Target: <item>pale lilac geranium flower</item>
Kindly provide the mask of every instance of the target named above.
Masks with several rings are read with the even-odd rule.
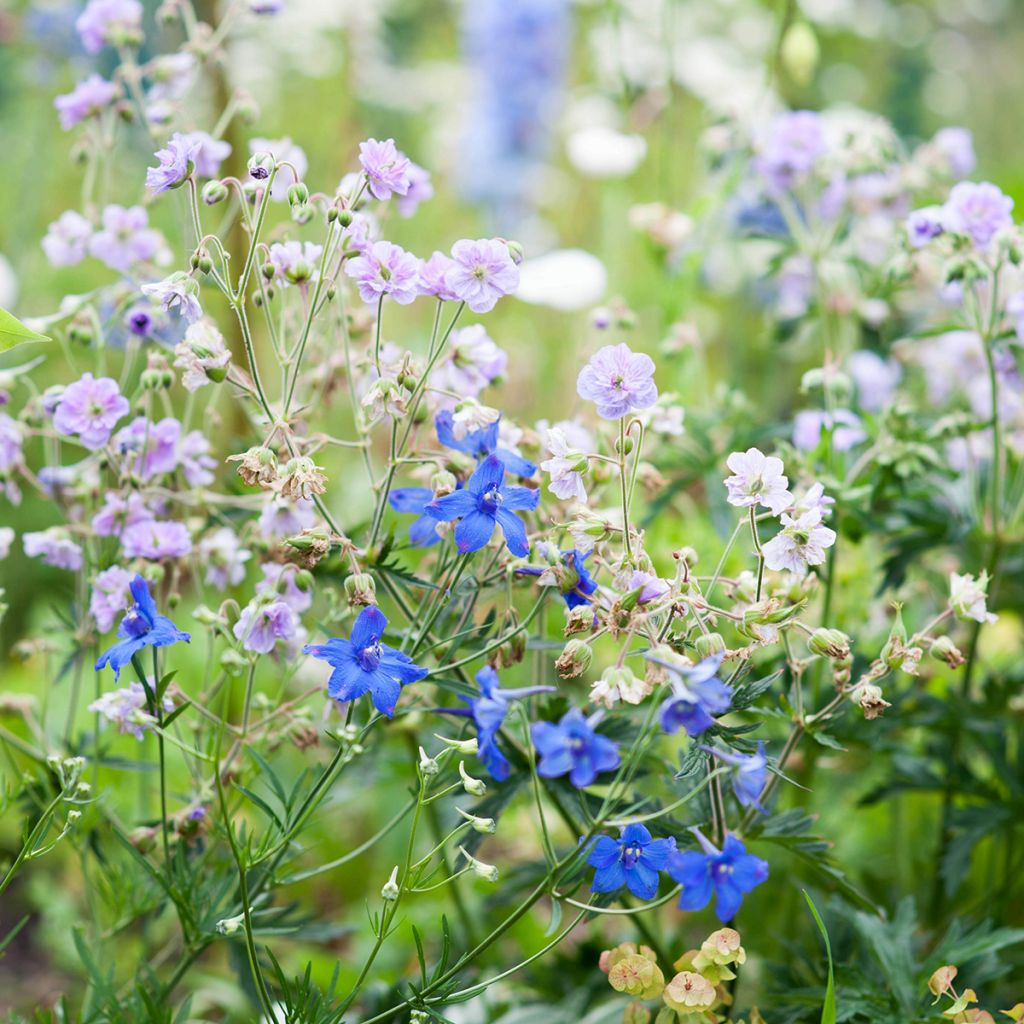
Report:
[[[243,648],[254,653],[264,654],[271,653],[279,642],[289,651],[294,650],[302,640],[304,633],[295,610],[285,600],[269,599],[265,595],[255,598],[244,607],[233,629],[234,636],[241,642]]]
[[[447,276],[454,264],[451,258],[436,250],[429,259],[421,262],[419,272],[418,289],[420,294],[426,296],[434,296],[444,301],[453,301],[456,297],[447,283]]]
[[[195,161],[200,148],[200,141],[193,137],[179,133],[174,133],[165,148],[157,150],[155,155],[159,165],[147,169],[146,184],[154,195],[181,186],[195,170]]]
[[[735,474],[724,481],[728,491],[727,501],[735,507],[752,507],[760,504],[769,509],[773,515],[779,515],[792,503],[792,495],[788,490],[788,479],[784,474],[784,466],[782,460],[774,456],[765,456],[759,449],[751,447],[745,453],[733,452],[727,460],[727,466]]]
[[[892,360],[886,360],[870,350],[858,350],[851,355],[849,362],[849,372],[856,386],[858,401],[862,408],[870,412],[879,412],[889,404],[902,377],[902,372],[899,364]]]
[[[249,8],[252,13],[262,16],[269,16],[276,15],[282,12],[284,8],[284,0],[249,0]]]
[[[997,616],[987,610],[987,590],[989,582],[989,574],[984,570],[977,578],[969,574],[950,573],[950,605],[957,617],[963,620],[972,620],[979,623],[990,623],[996,621]]]
[[[319,275],[319,264],[322,252],[322,246],[309,242],[292,241],[271,244],[269,251],[269,261],[275,271],[275,280],[279,285],[316,283]]]
[[[143,416],[135,418],[129,425],[121,429],[114,437],[114,444],[117,451],[131,463],[131,471],[142,481],[174,471],[178,464],[178,445],[181,432],[181,423],[170,416],[154,423]]]
[[[202,537],[199,543],[198,552],[201,562],[207,566],[205,582],[221,590],[238,585],[245,577],[245,564],[252,556],[252,552],[243,547],[235,531],[228,527],[221,527]]]
[[[175,348],[174,366],[183,371],[181,382],[188,392],[193,392],[210,383],[224,380],[232,354],[226,345],[222,334],[213,323],[205,318],[188,325],[184,338]]]
[[[108,632],[134,602],[129,587],[134,574],[118,566],[112,566],[96,575],[92,588],[90,600],[90,611],[101,633]]]
[[[81,546],[70,539],[65,531],[59,527],[52,527],[46,530],[26,533],[22,536],[23,547],[26,555],[30,557],[41,557],[44,564],[58,568],[74,571],[81,569],[83,565],[83,552]]]
[[[156,724],[155,719],[144,709],[148,706],[146,692],[141,682],[136,681],[125,687],[105,694],[89,705],[89,710],[103,716],[107,721],[116,726],[120,735],[129,734],[142,742],[146,731]],[[165,695],[161,701],[164,712],[174,711],[173,701]]]
[[[1012,198],[1008,197],[996,186],[987,182],[977,183],[964,181],[953,187],[943,208],[945,219],[950,229],[969,236],[977,249],[986,249],[999,231],[1011,227],[1013,223],[1011,212],[1014,205]]]
[[[788,571],[804,576],[808,567],[821,564],[826,558],[825,550],[833,545],[836,539],[835,531],[821,524],[821,512],[817,509],[809,509],[795,518],[785,513],[781,517],[781,530],[776,536],[764,544],[763,553],[766,567],[776,571]]]
[[[410,162],[407,175],[408,183],[408,190],[396,200],[399,213],[404,219],[413,216],[421,203],[431,199],[434,195],[434,190],[429,172],[415,163]]]
[[[53,266],[71,266],[80,263],[87,254],[93,227],[90,221],[76,211],[67,210],[55,221],[50,224],[41,244],[45,254]]]
[[[600,348],[580,372],[577,379],[577,392],[580,397],[595,402],[599,416],[606,419],[619,419],[631,412],[649,408],[657,401],[658,393],[653,378],[655,364],[647,354],[633,352],[624,342],[617,345]]]
[[[122,551],[126,558],[140,557],[149,560],[184,557],[192,552],[192,542],[188,528],[184,523],[171,520],[149,520],[135,523],[126,527],[120,536]]]
[[[98,536],[120,536],[126,526],[141,522],[149,521],[155,518],[153,511],[148,507],[143,496],[137,492],[131,492],[125,497],[109,490],[105,496],[103,505],[92,518],[91,524],[93,532]]]
[[[214,178],[219,175],[221,163],[231,154],[232,146],[228,142],[218,139],[203,131],[195,131],[177,136],[191,156],[196,176],[204,178]]]
[[[159,251],[163,240],[158,230],[148,228],[148,214],[142,206],[124,207],[112,204],[105,207],[101,219],[101,228],[92,237],[89,243],[90,254],[104,263],[112,269],[122,272],[128,271],[137,264],[153,259]]]
[[[275,496],[266,504],[258,519],[258,523],[262,536],[268,540],[282,539],[298,534],[314,525],[316,521],[315,508],[311,500],[299,499],[293,501]]]
[[[66,132],[87,118],[97,116],[114,100],[118,93],[117,86],[94,73],[78,83],[70,93],[57,96],[54,101],[54,106],[58,113],[61,126]]]
[[[98,53],[105,45],[137,44],[141,38],[142,4],[137,0],[90,0],[76,21],[75,26],[85,50],[92,54]]]
[[[540,463],[540,468],[551,476],[548,489],[559,498],[563,500],[574,500],[586,504],[587,495],[582,475],[587,471],[588,463],[586,455],[581,451],[571,448],[565,434],[557,428],[552,428],[547,431],[546,445],[553,457]]]
[[[377,303],[384,295],[403,305],[411,303],[417,297],[417,285],[419,278],[420,261],[414,256],[395,244],[385,241],[377,241],[367,252],[348,261],[345,265],[345,273],[356,281],[360,296],[367,303]]]
[[[499,239],[479,239],[475,241],[465,239],[456,242],[451,251],[453,266],[449,268],[446,277],[448,287],[458,300],[465,302],[474,313],[490,312],[501,297],[513,293],[519,285],[519,271],[506,243]]]
[[[754,166],[764,178],[771,192],[780,193],[791,187],[800,178],[812,170],[828,149],[824,127],[820,114],[807,110],[782,113],[772,120],[760,139]]]
[[[12,527],[0,527],[0,560],[6,559],[9,553],[15,537],[15,533]]]
[[[934,239],[942,235],[945,229],[945,212],[942,207],[934,206],[929,206],[912,211],[908,216],[905,223],[909,244],[916,249],[922,248]]]
[[[159,303],[166,312],[176,307],[183,319],[192,324],[202,317],[202,309],[198,300],[199,284],[194,278],[184,272],[178,271],[162,281],[143,285],[141,291]]]
[[[22,461],[22,447],[23,441],[22,430],[18,422],[6,413],[0,412],[0,472],[6,473],[18,466]]]
[[[433,384],[437,387],[468,397],[475,397],[505,372],[508,360],[507,353],[492,340],[482,325],[475,324],[456,331],[451,335],[448,358],[433,373]]]
[[[201,487],[210,485],[216,477],[213,471],[217,465],[216,460],[210,455],[211,445],[209,441],[199,430],[191,431],[182,438],[178,447],[177,459],[187,483],[193,487]]]
[[[371,138],[359,144],[360,153],[359,162],[366,175],[369,193],[379,200],[387,200],[394,194],[401,196],[407,195],[411,184],[410,177],[411,161],[395,147],[393,138],[381,141]]]
[[[794,417],[793,443],[796,448],[802,451],[811,451],[817,447],[824,431],[831,430],[831,441],[833,449],[837,451],[847,451],[864,441],[867,436],[858,417],[848,409],[838,409],[831,413],[821,410],[803,410]]]
[[[625,590],[630,593],[639,590],[637,600],[638,604],[645,604],[662,596],[670,590],[670,583],[650,573],[638,570],[632,573]]]
[[[822,519],[831,514],[832,507],[835,503],[835,499],[825,494],[823,484],[815,481],[804,493],[801,497],[794,499],[789,513],[797,517],[808,511],[816,511]]]
[[[54,415],[54,426],[58,433],[67,436],[77,435],[81,444],[92,451],[104,447],[116,423],[130,411],[130,403],[120,392],[117,382],[110,377],[95,378],[87,371],[81,379],[65,387]]]

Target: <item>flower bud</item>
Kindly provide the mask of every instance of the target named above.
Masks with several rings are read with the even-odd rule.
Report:
[[[570,610],[566,618],[566,623],[563,634],[567,637],[577,633],[589,632],[593,629],[594,621],[594,610],[590,604],[581,604]]]
[[[422,746],[419,749],[420,758],[418,768],[421,774],[425,777],[431,777],[437,775],[440,771],[440,765],[438,761],[428,755]]]
[[[490,882],[496,882],[499,877],[499,872],[497,867],[480,861],[475,858],[460,845],[459,850],[466,859],[472,871],[480,877]]]
[[[309,191],[307,186],[301,182],[296,182],[289,187],[287,191],[287,199],[290,206],[294,208],[304,206],[308,203],[309,197]]]
[[[268,152],[262,151],[254,154],[248,161],[248,170],[250,175],[254,180],[261,181],[268,179],[275,165],[273,156]]]
[[[435,734],[435,737],[447,746],[461,754],[469,756],[475,756],[478,752],[479,746],[477,738],[473,737],[466,739],[453,739]]]
[[[930,649],[932,656],[945,663],[952,669],[960,668],[965,662],[965,657],[949,636],[943,634],[934,640]]]
[[[345,578],[344,585],[349,606],[353,608],[376,604],[376,597],[375,584],[372,576],[367,573],[354,573]]]
[[[587,671],[592,661],[593,655],[592,649],[587,642],[577,639],[570,639],[566,644],[555,665],[559,677],[565,679],[578,677]]]
[[[233,649],[229,648],[222,653],[220,657],[220,664],[231,677],[238,677],[248,668],[249,662],[241,653]]]
[[[836,629],[822,627],[815,630],[811,637],[807,640],[808,647],[812,653],[830,659],[841,660],[847,658],[850,654],[849,637],[844,633]]]
[[[492,818],[485,818],[476,816],[468,813],[456,807],[457,813],[470,823],[472,828],[479,833],[486,834],[494,834],[496,831],[496,821]]]
[[[695,652],[702,661],[711,656],[725,653],[727,649],[724,639],[718,632],[711,632],[699,635],[694,642],[694,646]]]
[[[228,186],[223,181],[217,180],[210,180],[204,186],[202,190],[201,197],[204,204],[208,206],[216,205],[227,199],[229,192]]]
[[[394,901],[398,899],[400,894],[400,888],[397,881],[398,867],[394,866],[388,880],[381,889],[381,897],[386,901]]]
[[[242,928],[244,924],[244,913],[234,917],[223,919],[217,922],[216,926],[216,930],[219,934],[227,936],[232,936],[238,933]]]
[[[475,796],[483,796],[486,792],[486,784],[481,780],[471,776],[467,772],[463,761],[459,761],[459,773],[463,783],[463,787],[466,793]]]

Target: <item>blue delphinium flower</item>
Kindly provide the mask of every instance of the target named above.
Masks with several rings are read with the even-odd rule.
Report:
[[[756,753],[748,755],[707,747],[700,748],[732,767],[731,782],[734,794],[741,806],[752,807],[762,814],[767,813],[760,802],[760,796],[764,789],[767,775],[767,758],[764,751],[764,744],[762,740],[758,745]]]
[[[454,539],[460,553],[473,552],[485,546],[490,540],[496,526],[501,526],[510,552],[517,557],[524,557],[530,552],[524,523],[513,513],[536,509],[540,492],[522,487],[504,485],[505,467],[496,455],[491,454],[482,461],[467,482],[465,488],[436,499],[424,508],[427,514],[440,521],[460,520],[454,529]]]
[[[552,692],[556,688],[549,686],[501,689],[497,672],[491,666],[486,666],[477,673],[475,678],[480,688],[480,697],[459,697],[469,705],[468,709],[435,709],[443,713],[471,717],[477,729],[478,757],[494,780],[502,781],[508,778],[511,765],[497,743],[498,733],[507,715],[511,701],[539,693]]]
[[[374,708],[389,718],[393,715],[402,686],[421,680],[428,674],[428,670],[417,665],[406,655],[380,642],[388,621],[376,606],[368,606],[361,611],[354,624],[349,639],[333,638],[322,644],[305,645],[303,652],[326,662],[335,668],[328,681],[328,695],[339,702],[353,701],[369,691]]]
[[[707,906],[714,894],[716,901],[715,913],[723,924],[731,921],[739,910],[744,896],[768,878],[768,864],[764,860],[747,853],[743,842],[732,834],[728,835],[720,852],[696,829],[692,829],[704,851],[674,851],[667,864],[667,871],[672,879],[683,886],[679,904],[680,909],[692,911],[700,910]]]
[[[654,659],[659,665],[668,669],[674,675],[670,685],[674,693],[661,706],[661,723],[664,730],[671,735],[683,727],[691,737],[698,736],[714,725],[713,716],[726,712],[731,704],[731,688],[716,676],[722,660],[722,654],[708,656],[693,668],[678,666]]]
[[[96,662],[95,669],[99,671],[108,664],[113,668],[116,680],[122,668],[131,662],[133,656],[146,647],[156,647],[167,646],[180,641],[190,642],[190,634],[178,629],[170,619],[158,613],[146,581],[141,575],[136,575],[128,585],[134,602],[127,611],[119,626],[117,633],[121,640],[105,652]]]
[[[519,574],[541,577],[548,576],[557,586],[568,608],[572,609],[578,606],[591,603],[590,596],[597,590],[598,584],[590,574],[585,563],[591,552],[584,554],[575,549],[557,553],[560,564],[544,566],[525,566],[515,570]],[[548,549],[554,552],[554,546],[549,544]]]
[[[552,778],[568,775],[573,786],[583,788],[593,784],[599,773],[617,769],[620,763],[618,745],[613,741],[597,733],[594,727],[603,715],[599,712],[587,719],[578,709],[572,708],[556,723],[538,722],[531,725],[532,742],[541,758],[536,771],[541,777]]]
[[[453,424],[453,413],[449,410],[443,410],[435,417],[435,426],[439,442],[446,447],[468,454],[480,461],[493,454],[502,462],[508,472],[527,478],[534,476],[537,466],[509,450],[499,447],[498,441],[500,418],[487,426],[475,431],[468,432],[460,439],[455,436]]]
[[[671,838],[653,839],[649,831],[641,824],[630,824],[623,829],[618,840],[605,836],[598,837],[591,846],[587,861],[595,870],[591,891],[595,893],[613,892],[625,886],[636,898],[649,901],[656,895],[659,882],[659,872],[664,870],[675,847],[675,840]]]
[[[418,487],[393,488],[388,495],[388,502],[397,513],[414,514],[419,517],[409,526],[409,538],[412,545],[419,547],[431,546],[441,540],[437,530],[437,520],[425,513],[426,506],[435,498],[430,488]]]

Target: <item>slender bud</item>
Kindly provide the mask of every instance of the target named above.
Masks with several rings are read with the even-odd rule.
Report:
[[[459,761],[459,773],[463,783],[463,788],[469,795],[478,796],[483,796],[487,788],[485,783],[481,780],[471,776],[467,772],[463,761]]]
[[[400,893],[400,889],[397,881],[398,867],[394,866],[388,880],[381,889],[381,897],[388,902],[398,900]]]
[[[468,813],[456,807],[457,812],[467,821],[470,823],[473,830],[483,834],[492,834],[496,832],[496,821],[492,818],[485,818],[476,816]]]
[[[469,866],[476,875],[490,882],[496,882],[499,876],[498,867],[479,861],[470,854],[460,845],[459,850],[468,862]]]
[[[440,765],[437,760],[428,755],[422,746],[419,749],[420,758],[418,767],[421,774],[426,777],[436,776],[440,770]]]

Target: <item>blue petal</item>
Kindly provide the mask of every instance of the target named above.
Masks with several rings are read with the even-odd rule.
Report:
[[[699,887],[710,879],[709,857],[701,852],[692,851],[677,851],[669,859],[665,869],[673,880],[683,885],[686,890]]]
[[[604,867],[596,870],[592,884],[591,891],[595,893],[613,892],[622,888],[626,883],[627,879],[625,870],[621,860],[617,858],[616,860]]]
[[[475,495],[481,495],[495,488],[501,488],[505,473],[505,468],[501,461],[492,454],[482,461],[472,475],[466,485],[466,490]]]
[[[622,829],[620,842],[624,845],[630,845],[646,846],[652,841],[652,837],[649,831],[644,825],[637,823],[627,825]]]
[[[751,891],[766,880],[768,876],[768,866],[767,862],[752,855],[746,855],[737,859],[733,862],[732,881],[744,892]]]
[[[495,517],[503,532],[510,553],[518,557],[526,557],[529,553],[529,544],[524,524],[514,513],[505,508],[498,508]]]
[[[433,500],[433,492],[427,488],[417,487],[393,488],[388,495],[388,502],[396,512],[412,514],[422,513],[424,506]]]
[[[463,553],[473,552],[483,547],[489,542],[494,531],[495,523],[495,518],[481,511],[475,511],[460,520],[454,531],[454,536],[458,550]]]
[[[390,718],[393,714],[401,691],[401,684],[385,672],[379,669],[367,675],[372,703],[379,712]]]
[[[506,509],[521,511],[532,511],[537,507],[540,494],[539,490],[525,487],[511,486],[503,489],[504,505]]]
[[[627,886],[632,894],[638,898],[646,901],[654,898],[657,892],[659,880],[659,875],[657,870],[649,866],[642,860],[636,863],[631,870],[626,871]]]
[[[492,777],[497,781],[503,781],[509,777],[511,766],[507,759],[498,746],[496,741],[489,737],[479,745],[478,757]]]
[[[736,885],[730,877],[727,876],[718,880],[715,886],[716,898],[715,914],[722,923],[727,923],[735,917],[740,908],[743,898],[743,891]]]
[[[645,848],[641,857],[641,862],[657,871],[663,870],[666,866],[669,858],[675,847],[675,841],[670,838],[662,838],[653,841]]]
[[[350,642],[355,651],[360,651],[379,642],[388,623],[387,617],[374,605],[368,605],[359,614],[352,628],[350,635]]]
[[[323,644],[308,644],[303,647],[303,653],[327,662],[337,668],[350,664],[355,663],[355,654],[352,644],[347,640],[340,638],[331,638]]]
[[[119,678],[120,670],[126,665],[130,663],[133,656],[145,646],[145,641],[143,637],[126,639],[115,644],[97,659],[94,670],[99,671],[108,664],[114,670],[115,680]]]
[[[477,497],[466,489],[460,489],[436,499],[424,507],[423,513],[439,521],[451,521],[471,514],[477,509]]]
[[[380,663],[380,669],[395,678],[403,684],[407,684],[419,681],[428,675],[429,670],[413,663],[410,657],[383,644],[382,656]]]
[[[536,472],[536,465],[515,453],[503,448],[498,448],[493,452],[502,462],[509,473],[526,478],[532,477]]]
[[[620,860],[621,849],[619,843],[610,837],[602,835],[595,840],[587,858],[588,865],[600,869]]]
[[[328,693],[331,698],[340,701],[349,701],[357,699],[369,690],[371,673],[364,672],[355,662],[336,666],[328,681]]]
[[[157,614],[157,610],[146,581],[142,576],[137,574],[130,582],[129,588],[137,609],[151,627],[154,622]]]
[[[410,543],[417,547],[428,547],[440,541],[440,535],[437,530],[437,520],[427,515],[423,515],[411,524],[408,532]]]

